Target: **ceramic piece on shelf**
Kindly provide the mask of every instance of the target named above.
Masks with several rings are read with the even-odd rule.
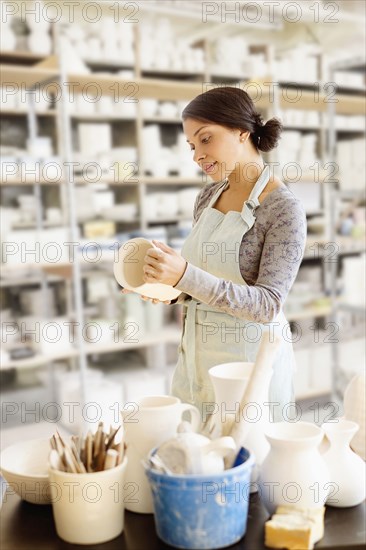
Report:
[[[137,205],[134,203],[125,203],[123,204],[117,204],[107,207],[102,206],[100,212],[103,217],[108,218],[114,221],[132,221],[136,219],[137,213]]]
[[[53,223],[60,223],[62,220],[62,212],[60,208],[56,207],[50,207],[46,209],[46,218],[48,222]]]
[[[158,114],[162,116],[163,117],[173,117],[177,116],[177,104],[174,102],[169,102],[168,101],[160,103],[158,110]]]
[[[160,334],[160,332],[163,328],[164,320],[164,313],[165,311],[164,304],[159,303],[155,304],[147,300],[144,304],[145,315],[146,327],[146,332],[149,334]]]
[[[348,420],[341,418],[337,419],[337,421],[325,423],[321,426],[330,442],[330,448],[323,456],[329,470],[330,474],[331,483],[334,487],[329,494],[327,501],[327,505],[338,507],[348,507],[355,506],[364,501],[366,495],[365,462],[355,453],[351,449],[349,445],[352,438],[359,429],[358,423]],[[362,436],[364,439],[365,435],[363,432]]]
[[[76,48],[72,42],[66,37],[62,37],[61,42],[62,42],[61,46],[63,51],[63,57],[68,70],[74,74],[89,74],[90,71],[81,58]]]
[[[39,136],[31,139],[27,139],[27,147],[28,153],[32,156],[43,159],[51,157],[53,154],[53,149],[52,142],[51,138],[47,137],[39,137]]]
[[[178,197],[179,213],[187,215],[193,215],[194,204],[200,189],[195,187],[178,191]]]
[[[88,59],[97,60],[102,59],[102,54],[101,41],[98,37],[94,37],[94,36],[87,39],[88,53]]]
[[[76,112],[79,114],[94,114],[96,111],[96,102],[86,98],[83,94],[75,94],[74,101],[69,103],[70,109],[71,107],[71,112]]]
[[[156,248],[152,243],[146,239],[140,238],[136,238],[128,241],[121,246],[118,252],[118,258],[114,265],[114,274],[117,281],[121,286],[132,291],[145,296],[158,299],[162,301],[175,299],[182,292],[170,286],[160,283],[145,283],[143,277],[144,276],[143,267],[145,263],[144,258],[149,248]]]
[[[94,156],[111,150],[113,138],[111,125],[107,123],[94,124],[86,123],[80,123],[78,126],[78,133],[80,148],[80,152],[85,155],[86,158],[90,159]]]
[[[4,25],[0,34],[0,46],[2,51],[13,51],[15,47],[16,43],[16,37],[13,32],[10,26],[11,25]]]
[[[178,199],[176,193],[170,192],[162,192],[157,194],[157,202],[156,206],[157,210],[157,215],[163,217],[173,217],[177,215],[178,209]]]
[[[141,398],[137,403],[126,404],[122,413],[124,422],[127,450],[128,465],[125,480],[126,484],[138,484],[137,502],[132,502],[133,499],[126,499],[126,509],[141,513],[153,513],[153,507],[151,491],[141,460],[145,459],[150,450],[176,435],[178,426],[182,420],[183,413],[189,411],[194,432],[198,429],[200,422],[200,415],[198,409],[192,405],[183,403],[176,397],[164,395]]]
[[[366,412],[366,385],[365,374],[361,373],[353,377],[346,388],[344,396],[344,414],[346,419],[356,422],[359,426],[359,430],[355,434],[351,441],[351,448],[364,460],[366,460],[365,422]]]
[[[96,112],[102,114],[110,115],[114,113],[114,104],[112,96],[104,95],[100,97],[96,103]]]
[[[49,29],[51,24],[51,20],[57,17],[57,6],[47,5],[45,6],[43,0],[27,0],[27,10],[24,11],[26,24],[29,29],[34,32],[41,31],[46,33]]]
[[[28,47],[31,52],[42,55],[49,55],[52,50],[52,41],[51,37],[48,32],[38,31],[40,30],[34,30],[28,37]]]
[[[157,113],[158,101],[154,99],[145,98],[141,100],[141,106],[142,114],[147,117],[156,115]]]
[[[273,515],[278,505],[295,504],[300,507],[320,508],[324,505],[329,493],[331,480],[328,468],[318,448],[324,434],[321,428],[312,423],[300,421],[295,423],[285,422],[275,423],[268,427],[265,434],[271,446],[270,450],[261,467],[260,475],[261,497],[269,513]]]

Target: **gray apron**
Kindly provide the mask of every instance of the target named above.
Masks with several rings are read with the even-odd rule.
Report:
[[[280,405],[273,408],[273,421],[283,420],[282,408],[286,404],[294,401],[292,379],[295,363],[290,328],[282,310],[272,322],[262,324],[240,319],[188,296],[183,303],[183,327],[181,340],[178,350],[178,359],[172,382],[171,393],[182,400],[198,407],[202,415],[202,403],[215,402],[214,392],[208,372],[211,367],[223,363],[241,361],[254,362],[263,332],[268,330],[281,333],[282,341],[274,362],[272,379],[269,388],[268,400]],[[240,273],[239,250],[243,237],[255,223],[254,211],[259,205],[258,198],[269,181],[269,166],[265,166],[241,212],[230,211],[225,214],[212,207],[228,184],[227,179],[223,182],[206,207],[184,243],[181,254],[190,263],[220,278],[242,285],[247,284]],[[211,248],[211,253],[204,253],[208,250],[207,245]]]

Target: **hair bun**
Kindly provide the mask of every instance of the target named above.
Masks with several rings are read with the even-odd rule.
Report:
[[[282,123],[276,118],[272,118],[263,125],[258,128],[255,133],[259,138],[258,143],[258,148],[264,152],[268,152],[274,148],[278,145],[278,141],[283,128]]]

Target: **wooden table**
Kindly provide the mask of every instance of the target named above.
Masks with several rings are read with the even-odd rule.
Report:
[[[121,536],[109,542],[98,545],[71,545],[61,540],[56,534],[51,506],[33,505],[23,501],[16,494],[5,495],[4,501],[0,515],[0,550],[65,550],[73,548],[77,549],[112,550],[163,550],[171,547],[164,544],[156,535],[153,516],[125,512],[125,530]],[[365,503],[351,508],[337,508],[327,507],[325,517],[325,536],[314,548],[333,550],[344,550],[365,549],[366,542],[365,527]],[[244,538],[236,544],[229,548],[233,550],[265,550],[264,541],[264,523],[269,517],[260,501],[258,495],[251,495],[247,532]]]

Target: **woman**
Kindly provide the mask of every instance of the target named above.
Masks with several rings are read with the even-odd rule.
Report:
[[[150,249],[145,259],[145,283],[159,282],[171,285],[182,291],[175,302],[183,304],[184,325],[177,364],[172,383],[172,393],[184,401],[194,404],[203,411],[203,403],[214,402],[214,395],[208,372],[209,368],[217,364],[235,361],[254,361],[263,331],[278,330],[283,338],[274,363],[268,399],[280,405],[272,409],[275,421],[282,419],[282,407],[293,400],[292,377],[294,361],[290,329],[282,311],[285,299],[295,279],[303,256],[306,239],[306,216],[300,203],[284,184],[276,177],[270,174],[269,166],[264,163],[260,151],[269,151],[276,146],[282,129],[281,123],[274,118],[264,124],[247,92],[235,87],[218,87],[199,95],[189,103],[182,113],[184,134],[193,153],[193,159],[213,180],[200,191],[195,202],[193,228],[179,254],[163,243],[153,242],[160,250]]]

